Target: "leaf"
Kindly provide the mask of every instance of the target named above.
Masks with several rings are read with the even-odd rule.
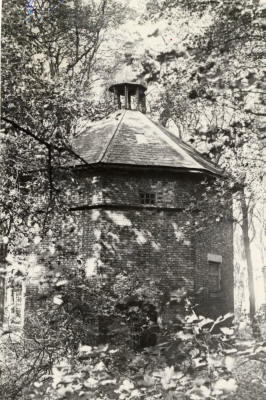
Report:
[[[92,347],[87,345],[83,345],[83,346],[81,345],[78,350],[80,355],[81,353],[82,355],[87,354],[91,354],[92,352]]]
[[[222,317],[221,321],[225,321],[226,320],[234,317],[234,314],[232,313],[228,313],[226,314]]]
[[[190,350],[189,354],[190,354],[192,358],[196,357],[198,354],[199,356],[200,350],[196,348],[192,348],[194,349]]]
[[[227,336],[230,336],[234,334],[234,330],[226,327],[220,327],[221,332]]]
[[[185,333],[182,331],[180,331],[176,333],[175,336],[175,337],[184,341],[190,340],[193,339],[193,334],[189,333]]]
[[[175,372],[173,366],[170,367],[166,367],[160,374],[161,378],[161,383],[164,389],[167,390],[171,388],[175,388],[177,383],[175,382],[180,379],[184,376],[184,373],[180,371],[179,372]]]
[[[106,370],[104,363],[101,361],[99,363],[94,366],[94,371],[102,371]]]
[[[142,397],[142,393],[137,389],[134,389],[131,393],[129,398],[131,399],[132,398],[140,398]]]
[[[104,353],[108,350],[109,344],[105,344],[107,345],[102,345],[98,346],[97,351],[98,352]]]
[[[205,318],[198,323],[198,327],[203,328],[203,327],[212,323],[213,323],[213,319],[207,318]]]
[[[40,236],[38,235],[34,237],[33,241],[35,245],[38,245],[41,241],[42,240]]]
[[[88,388],[95,388],[97,387],[99,382],[97,381],[99,380],[97,380],[92,377],[89,378],[85,381],[83,383],[84,386]]]
[[[187,323],[191,323],[197,321],[198,319],[197,315],[196,314],[192,314],[192,315],[187,316],[185,319]]]
[[[232,393],[236,392],[237,388],[237,385],[235,379],[232,378],[228,380],[222,379],[220,379],[214,383],[214,390],[222,391],[226,393]]]
[[[152,387],[154,385],[155,381],[154,377],[150,375],[146,374],[145,374],[143,378],[143,385],[147,387]]]
[[[100,381],[100,382],[99,384],[103,386],[107,385],[116,384],[116,379],[107,379]]]
[[[225,359],[225,368],[226,366],[227,370],[232,371],[234,367],[235,363],[235,358],[234,358],[230,356],[226,356]]]
[[[34,386],[37,388],[40,388],[43,384],[43,382],[36,382],[38,381],[34,382]]]
[[[199,368],[207,365],[207,362],[200,357],[196,358],[195,359],[194,357],[193,362],[195,368]]]
[[[64,286],[68,284],[68,282],[65,278],[65,280],[61,280],[56,283],[56,285],[57,287]]]
[[[208,361],[209,366],[213,368],[221,367],[223,364],[223,357],[219,357],[216,355],[209,355],[207,359]]]
[[[209,398],[210,394],[210,390],[207,386],[203,385],[202,385],[198,388],[196,388],[188,392],[187,391],[187,395],[189,395],[189,399],[194,400],[198,400],[205,399]]]
[[[53,299],[53,303],[57,305],[61,305],[63,303],[62,296],[60,295],[56,295],[58,296],[54,296]]]
[[[258,346],[254,351],[255,354],[260,353],[266,353],[266,346]]]
[[[113,349],[109,350],[110,355],[111,354],[114,354],[120,351],[118,350],[120,349]]]
[[[231,354],[236,353],[239,351],[235,348],[230,348],[232,349],[225,349],[222,351],[226,354]]]
[[[134,385],[130,380],[126,379],[125,379],[120,386],[117,392],[116,390],[116,393],[122,393],[123,391],[130,392],[133,388],[134,390]]]

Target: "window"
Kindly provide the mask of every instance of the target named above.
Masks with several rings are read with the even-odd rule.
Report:
[[[7,245],[1,242],[0,243],[0,263],[4,263],[5,261],[5,259],[7,255]]]
[[[141,204],[148,205],[155,205],[156,201],[156,195],[155,193],[141,192],[140,191],[140,196]]]
[[[0,277],[0,326],[3,322],[4,318],[4,307],[5,289],[5,279],[2,277]]]
[[[218,255],[210,254],[208,254],[208,267],[209,269],[208,274],[209,288],[210,292],[219,292],[221,289],[221,269],[222,257]]]
[[[211,292],[216,292],[220,290],[221,290],[221,267],[220,263],[214,262],[209,261],[209,288]]]
[[[22,284],[16,287],[8,287],[6,291],[6,308],[7,312],[6,316],[9,323],[20,324],[22,327],[24,323],[25,304],[26,286],[25,282],[22,282]]]
[[[13,309],[14,315],[16,318],[20,318],[21,309],[22,299],[22,292],[20,288],[17,288],[12,291],[12,297]]]

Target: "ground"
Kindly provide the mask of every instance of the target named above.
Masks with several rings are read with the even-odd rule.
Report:
[[[234,369],[233,373],[238,385],[237,392],[231,397],[227,400],[266,400],[266,362],[253,361],[249,361],[242,364],[238,364],[236,369]]]

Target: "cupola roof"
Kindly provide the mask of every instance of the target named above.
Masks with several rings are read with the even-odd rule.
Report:
[[[142,87],[144,91],[148,88],[145,81],[141,79],[138,78],[137,74],[133,70],[131,66],[127,65],[123,67],[123,68],[116,76],[113,82],[109,85],[109,90],[114,93],[115,86],[122,87],[126,85],[132,86],[136,90],[138,86]]]
[[[125,166],[135,168],[139,167],[160,168],[168,168],[190,172],[221,175],[221,170],[206,160],[196,151],[190,146],[178,138],[167,129],[159,124],[153,121],[145,114],[136,110],[124,109],[126,110],[118,110],[105,119],[88,124],[87,122],[81,123],[79,127],[80,133],[73,141],[72,145],[75,152],[88,164],[102,166]]]

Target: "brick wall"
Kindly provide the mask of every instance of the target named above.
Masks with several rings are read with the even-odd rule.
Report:
[[[188,205],[201,179],[199,175],[144,171],[138,172],[115,170],[103,170],[78,172],[74,180],[65,180],[65,199],[71,208],[72,222],[64,225],[60,219],[57,220],[57,227],[60,238],[55,244],[55,252],[52,258],[56,259],[58,271],[63,267],[76,268],[78,258],[84,261],[88,275],[99,273],[114,276],[121,273],[132,273],[141,281],[154,281],[165,292],[184,287],[192,290],[205,287],[205,308],[213,314],[233,310],[233,266],[232,227],[229,223],[206,224],[202,232],[197,233],[193,227],[193,218],[182,211]],[[207,258],[209,253],[221,256],[223,261],[221,267],[221,291],[215,298],[209,296],[208,262]],[[140,193],[156,193],[156,205],[142,205]],[[50,242],[42,242],[42,253],[39,257],[41,263],[47,264]]]
[[[189,232],[182,232],[185,222],[184,217],[180,212],[153,210],[144,208],[140,210],[104,210],[101,212],[103,224],[101,236],[103,268],[107,269],[107,272],[118,271],[121,273],[132,270],[141,279],[155,280],[161,288],[174,289],[178,286],[184,286],[193,288],[193,267],[191,246],[187,244],[189,236]]]
[[[205,226],[203,231],[195,235],[194,244],[195,242],[195,277],[196,289],[202,287],[206,288],[205,294],[208,296],[201,297],[202,306],[199,308],[203,314],[208,310],[208,313],[213,316],[220,315],[229,311],[233,311],[234,297],[234,280],[233,257],[233,228],[232,224],[224,222],[218,222],[215,224],[210,224],[209,226]],[[212,293],[212,288],[210,284],[209,271],[209,266],[207,260],[209,254],[220,255],[222,259],[220,266],[221,270],[221,291]]]
[[[82,235],[82,243],[79,242],[79,250],[87,264],[88,271],[95,269],[102,273],[115,275],[123,272],[133,271],[140,279],[153,280],[165,291],[173,290],[182,287],[197,289],[204,287],[207,300],[205,307],[209,308],[213,314],[216,308],[219,313],[233,309],[233,252],[232,227],[230,223],[218,222],[214,224],[206,219],[204,230],[198,233],[194,230],[192,218],[182,211],[189,204],[191,197],[197,190],[197,184],[201,181],[200,177],[187,174],[159,173],[144,171],[140,173],[110,170],[99,173],[89,172],[78,175],[77,179],[79,187],[79,200],[75,194],[71,202],[71,194],[69,200],[73,207],[81,207],[78,224]],[[223,260],[221,266],[221,291],[210,299],[209,274],[207,257],[209,253],[221,256]],[[140,192],[149,192],[156,193],[156,205],[141,205]],[[76,238],[70,241],[75,242]]]

